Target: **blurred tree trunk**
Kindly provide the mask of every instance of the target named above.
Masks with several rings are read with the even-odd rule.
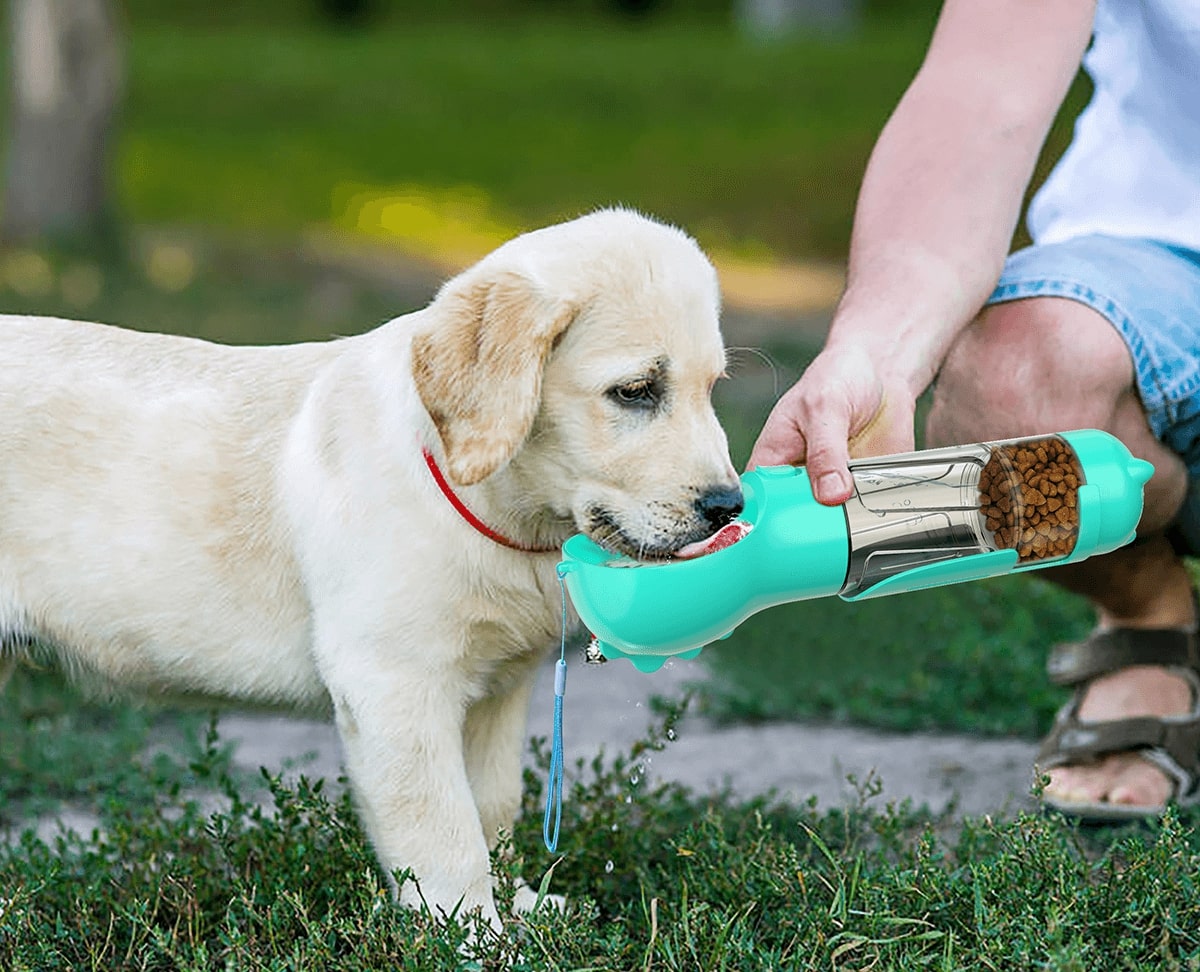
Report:
[[[100,232],[111,215],[109,164],[115,116],[123,85],[122,46],[115,15],[107,0],[10,0],[11,74],[8,158],[0,217],[0,238],[8,242],[84,237]]]

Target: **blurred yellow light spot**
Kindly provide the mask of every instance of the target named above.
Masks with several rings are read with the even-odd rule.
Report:
[[[178,244],[164,243],[156,243],[150,249],[146,257],[145,268],[146,276],[153,285],[166,292],[175,293],[182,291],[192,283],[196,274],[196,261],[190,250],[186,247]]]
[[[458,272],[528,227],[501,213],[486,191],[474,186],[439,188],[410,184],[388,188],[346,183],[338,186],[333,195],[333,223],[344,232],[390,244],[405,252],[428,260],[451,272]],[[766,245],[745,243],[737,249],[705,247],[719,275],[725,307],[759,313],[813,312],[829,309],[837,303],[844,286],[844,268],[837,264],[778,260]]]
[[[845,284],[844,268],[831,263],[791,263],[769,260],[750,260],[715,252],[711,257],[717,270],[725,304],[743,311],[772,312],[815,312],[833,307],[839,299]]]
[[[17,250],[4,255],[1,271],[5,285],[23,298],[40,298],[48,296],[54,288],[54,272],[48,260],[43,255],[31,251]]]
[[[64,301],[69,305],[78,309],[86,308],[96,302],[103,292],[104,278],[100,270],[93,265],[78,263],[65,267],[61,274],[59,284]]]
[[[334,221],[342,228],[393,244],[407,251],[449,267],[460,267],[475,261],[524,229],[512,220],[498,214],[489,196],[481,189],[471,186],[436,188],[414,185],[385,188],[346,184],[338,187],[334,195]]]

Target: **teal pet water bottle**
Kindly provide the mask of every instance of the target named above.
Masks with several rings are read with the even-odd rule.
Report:
[[[726,529],[740,539],[695,559],[641,562],[612,553],[579,534],[565,543],[560,573],[578,613],[608,658],[628,657],[642,671],[656,670],[669,656],[693,657],[704,645],[727,636],[750,615],[778,604],[836,594],[848,602],[1073,562],[1114,550],[1132,540],[1142,511],[1142,488],[1154,472],[1150,463],[1134,458],[1119,440],[1101,431],[1085,430],[851,461],[854,495],[840,507],[823,506],[815,500],[804,467],[760,467],[741,476],[745,506],[738,523]]]

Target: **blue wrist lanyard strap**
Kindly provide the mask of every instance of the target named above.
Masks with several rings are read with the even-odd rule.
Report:
[[[566,672],[565,648],[567,620],[567,596],[564,582],[562,564],[557,570],[562,600],[562,631],[560,643],[560,656],[555,666],[555,687],[551,757],[548,775],[546,804],[543,825],[543,839],[547,850],[553,853],[557,847],[561,820],[563,775],[563,700],[565,692]],[[551,835],[551,821],[554,829]]]

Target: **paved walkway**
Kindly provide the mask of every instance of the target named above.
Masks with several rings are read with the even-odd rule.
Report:
[[[961,815],[1009,815],[1034,806],[1029,794],[1035,746],[1032,742],[943,734],[900,734],[818,724],[789,723],[720,727],[690,713],[678,724],[676,736],[662,751],[642,756],[645,784],[676,780],[701,795],[729,787],[736,796],[747,798],[773,792],[781,799],[799,805],[815,797],[820,808],[854,805],[857,798],[851,780],[878,779],[883,789],[872,805],[909,799],[938,813],[949,806]],[[623,660],[587,666],[578,655],[568,658],[568,677],[564,708],[565,764],[570,774],[579,758],[587,764],[601,750],[611,756],[625,753],[659,720],[650,707],[653,697],[682,698],[688,684],[703,681],[707,673],[701,662],[673,660],[656,673],[644,674]],[[234,744],[235,766],[254,774],[260,768],[333,781],[343,774],[336,731],[327,723],[272,714],[230,712],[221,716],[221,738]],[[550,736],[553,701],[553,662],[551,658],[541,671],[531,707],[527,736]],[[88,834],[98,823],[94,816],[69,807],[38,822],[37,831],[49,840],[61,827]]]
[[[781,798],[799,804],[815,797],[821,807],[841,806],[856,799],[850,776],[861,782],[872,776],[883,784],[879,802],[909,799],[939,812],[952,804],[961,814],[1008,814],[1034,806],[1029,794],[1035,743],[945,734],[895,734],[848,727],[791,723],[720,727],[690,713],[678,725],[676,739],[660,752],[643,756],[646,780],[678,781],[703,794],[729,786],[736,795],[748,797],[773,791]],[[624,660],[593,666],[570,657],[564,709],[565,756],[568,770],[581,758],[587,762],[602,749],[612,756],[627,751],[657,720],[651,709],[652,697],[681,698],[687,684],[707,677],[701,662],[671,661],[658,672],[644,675]],[[229,714],[222,719],[222,736],[237,743],[235,761],[246,769],[292,767],[311,776],[338,777],[340,766],[336,736],[330,725],[272,716]],[[528,735],[549,735],[553,702],[552,659],[542,670],[531,708]]]

